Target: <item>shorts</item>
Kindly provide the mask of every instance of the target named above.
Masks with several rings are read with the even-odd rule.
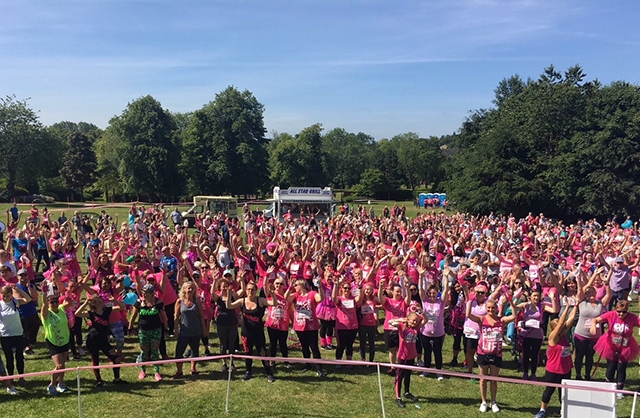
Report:
[[[68,353],[69,349],[69,343],[67,343],[61,346],[53,345],[50,341],[45,339],[46,345],[50,356],[54,356],[63,353]]]
[[[464,337],[466,341],[466,348],[468,349],[477,350],[479,342],[479,339],[475,339]]]
[[[477,357],[477,364],[480,366],[489,366],[502,367],[502,358],[501,356],[485,354],[479,354]]]
[[[386,349],[388,350],[399,347],[399,336],[398,331],[384,330],[384,338]]]

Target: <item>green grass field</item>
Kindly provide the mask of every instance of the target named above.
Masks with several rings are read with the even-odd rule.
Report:
[[[382,416],[376,367],[357,367],[353,370],[328,368],[328,378],[318,379],[314,372],[303,373],[298,369],[277,368],[276,383],[268,384],[258,361],[254,365],[255,378],[246,382],[241,380],[244,370],[244,362],[240,361],[231,383],[230,415],[240,417],[363,417]],[[82,409],[85,417],[100,417],[118,415],[128,417],[173,417],[183,415],[198,417],[224,416],[227,376],[220,371],[221,362],[208,362],[199,366],[201,374],[196,378],[173,381],[166,379],[158,384],[149,377],[141,382],[137,380],[138,368],[123,368],[122,377],[131,384],[119,386],[111,385],[112,373],[108,370],[101,371],[106,386],[95,389],[93,373],[89,371],[81,371]],[[407,402],[407,408],[401,409],[396,406],[392,379],[383,368],[382,383],[387,417],[472,417],[485,415],[478,411],[480,400],[478,384],[462,379],[452,378],[439,382],[434,378],[422,378],[413,372],[411,390],[421,401],[417,404]],[[25,387],[17,387],[21,394],[15,397],[1,391],[0,399],[3,416],[18,415],[22,418],[46,416],[50,418],[78,416],[78,399],[76,393],[75,373],[68,373],[67,378],[71,392],[52,398],[45,391],[48,380],[45,376],[30,378]],[[498,402],[502,410],[500,414],[507,417],[532,417],[538,410],[543,389],[539,387],[499,383]],[[27,357],[26,372],[49,370],[52,365],[41,342],[36,348],[36,355]],[[511,354],[505,352],[502,376],[519,378]],[[635,361],[628,369],[627,389],[634,390],[639,387],[638,366]],[[134,362],[137,354],[137,341],[135,337],[127,337],[125,352],[127,362]],[[633,398],[628,397],[618,402],[618,417],[630,417]],[[383,348],[382,338],[378,338],[376,361],[387,362],[388,358]],[[451,359],[452,338],[445,338],[445,367]],[[554,394],[548,416],[560,416],[558,400]],[[119,214],[121,222],[126,216],[128,205],[114,209],[106,209],[112,215]],[[90,359],[86,356],[81,360],[68,362],[69,367],[90,366]],[[61,206],[47,205],[56,215],[62,209],[69,216],[74,209]],[[214,325],[210,338],[214,354],[219,350]],[[162,373],[167,377],[175,373],[175,365],[162,366]],[[174,355],[175,339],[168,339],[169,355]],[[333,359],[335,352],[322,350],[322,358]],[[604,381],[603,364],[597,370],[597,380]],[[289,354],[293,357],[301,357],[300,350],[295,349]],[[380,213],[385,204],[375,205],[375,212]],[[413,210],[412,202],[405,202],[409,211]],[[542,376],[545,372],[540,368],[537,376]],[[97,213],[101,209],[86,209]],[[6,210],[8,206],[0,206],[0,210]]]

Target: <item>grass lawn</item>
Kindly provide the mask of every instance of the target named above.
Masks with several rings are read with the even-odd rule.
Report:
[[[375,367],[357,367],[353,370],[343,369],[327,366],[328,378],[318,379],[313,371],[302,373],[299,365],[293,369],[277,368],[275,384],[268,384],[260,363],[254,362],[254,378],[246,382],[241,380],[244,370],[244,362],[240,360],[231,384],[230,414],[239,417],[331,417],[338,416],[359,417],[381,416],[378,381]],[[187,412],[189,416],[219,416],[224,414],[227,376],[220,371],[221,363],[217,361],[199,365],[200,376],[177,381],[166,379],[158,384],[149,377],[141,382],[137,380],[138,369],[134,367],[124,368],[121,376],[131,384],[120,386],[111,385],[112,374],[110,370],[102,370],[105,387],[95,389],[93,373],[89,371],[81,371],[82,406],[85,417],[107,416],[116,411],[121,416],[156,417],[174,417]],[[482,416],[479,410],[479,386],[467,380],[452,378],[439,382],[434,378],[422,378],[413,372],[411,390],[421,401],[417,404],[407,402],[407,409],[399,409],[394,402],[393,379],[382,369],[382,381],[386,412],[389,417],[419,416],[444,417]],[[5,393],[0,393],[0,401],[13,412],[18,411],[21,417],[40,417],[45,411],[49,418],[77,416],[76,373],[67,373],[70,393],[51,398],[45,391],[48,380],[45,376],[31,378],[25,387],[19,387],[20,395],[15,397]],[[503,416],[516,417],[531,417],[538,410],[542,388],[523,385],[512,385],[499,383],[498,400]],[[52,369],[52,364],[42,344],[38,344],[36,355],[27,357],[26,372]],[[137,353],[136,337],[127,337],[125,353],[128,362],[133,362]],[[640,384],[636,362],[629,367],[627,388],[634,389]],[[502,376],[519,377],[510,354],[506,353]],[[618,402],[618,417],[630,417],[632,396]],[[383,342],[378,338],[376,361],[387,362],[387,355],[383,351]],[[560,416],[557,396],[553,396],[549,416]],[[80,360],[68,362],[68,367],[91,365],[88,356]],[[451,337],[445,340],[445,365],[451,358]],[[160,369],[166,378],[175,372],[175,365],[166,365]],[[324,359],[334,358],[334,351],[321,350]],[[175,340],[169,338],[168,347],[170,356],[174,353]],[[604,368],[598,367],[597,380],[604,380]],[[217,351],[217,338],[212,331],[213,354]],[[293,357],[301,357],[300,350],[295,349],[289,354]]]

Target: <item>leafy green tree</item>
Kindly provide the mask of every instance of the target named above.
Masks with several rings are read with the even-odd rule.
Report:
[[[91,185],[97,165],[96,156],[91,143],[87,135],[79,132],[75,132],[70,135],[68,149],[63,158],[62,166],[60,173],[67,187],[77,193],[81,200],[84,200],[83,192],[86,186]]]
[[[380,170],[376,168],[368,168],[362,174],[360,182],[352,188],[356,196],[369,198],[373,198],[377,192],[384,191],[387,185],[384,173]]]
[[[241,92],[231,86],[216,96],[215,100],[191,114],[183,138],[183,154],[181,169],[187,179],[188,189],[191,193],[238,194],[251,194],[268,188],[268,175],[267,168],[268,160],[266,132],[263,119],[264,106],[247,90]]]
[[[176,140],[175,123],[170,113],[161,106],[160,102],[149,95],[129,103],[127,107],[122,114],[111,119],[106,138],[112,140],[117,147],[119,158],[117,165],[118,174],[125,193],[135,196],[144,196],[151,199],[163,198],[177,196],[180,185],[180,179],[178,171],[178,164],[180,160],[180,150]]]
[[[109,201],[117,196],[122,196],[125,192],[118,172],[120,161],[120,151],[123,146],[123,139],[117,136],[111,131],[107,129],[96,141],[94,145],[97,162],[94,187],[103,192],[105,200]]]
[[[274,146],[270,147],[269,163],[271,181],[282,188],[292,186],[314,186],[321,187],[325,185],[325,176],[322,166],[323,157],[321,132],[323,127],[319,124],[315,124],[304,129],[294,137],[288,134],[279,134]]]
[[[387,139],[383,139],[377,142],[375,154],[373,162],[373,166],[379,169],[383,173],[384,179],[384,186],[383,190],[390,190],[398,188],[401,182],[401,174],[399,170],[399,164],[397,150],[393,143]]]
[[[371,161],[375,144],[374,139],[370,136],[363,133],[353,134],[341,128],[335,128],[322,136],[322,144],[321,151],[323,159],[322,164],[323,170],[330,185],[339,188],[348,188],[359,182],[361,176],[365,169],[371,165]]]
[[[28,186],[34,192],[33,187],[37,188],[37,180],[39,176],[46,172],[48,165],[54,163],[50,158],[54,153],[53,144],[35,112],[28,106],[27,102],[18,100],[13,96],[8,96],[0,99],[0,173],[7,178],[7,190],[10,196],[14,195],[16,185]]]

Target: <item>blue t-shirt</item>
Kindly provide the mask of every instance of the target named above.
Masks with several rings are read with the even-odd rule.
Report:
[[[21,317],[30,317],[38,314],[36,303],[33,300],[28,303],[23,305],[19,305],[18,308]],[[30,290],[31,284],[29,287],[23,286],[19,283],[17,283],[17,287],[18,287],[24,292],[31,295]]]
[[[177,279],[177,271],[178,263],[177,259],[173,256],[162,256],[164,257],[161,259],[160,266],[162,270],[165,265],[166,267],[169,280],[176,281]],[[173,274],[170,272],[174,272]]]
[[[13,220],[17,220],[19,216],[19,211],[17,207],[11,207],[10,210],[10,212],[12,216]]]
[[[21,255],[21,251],[20,250],[26,251],[28,243],[28,239],[20,239],[16,237],[16,238],[13,239],[12,244],[14,252],[14,259],[17,260],[19,259]]]

